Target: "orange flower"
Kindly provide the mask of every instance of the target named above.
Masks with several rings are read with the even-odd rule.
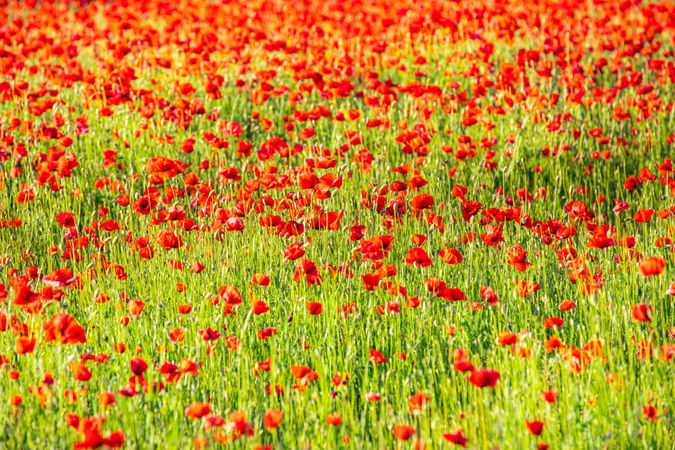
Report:
[[[562,326],[564,323],[564,319],[557,317],[549,317],[544,319],[544,327],[548,329],[558,328]]]
[[[66,313],[56,313],[50,321],[44,324],[45,336],[45,342],[57,341],[63,344],[71,344],[86,343],[87,341],[84,328],[71,316]]]
[[[269,276],[265,274],[257,273],[252,276],[252,283],[258,285],[267,287],[268,286],[269,286],[271,280]]]
[[[429,396],[420,391],[415,394],[409,398],[409,412],[414,415],[419,415],[422,411],[423,408],[430,400]]]
[[[661,274],[665,268],[666,264],[665,259],[656,256],[652,256],[642,260],[639,264],[639,269],[642,275],[646,277],[649,277]]]
[[[450,265],[457,265],[463,261],[463,257],[461,253],[457,249],[453,248],[444,248],[439,251],[439,255],[443,261]]]
[[[255,315],[258,315],[263,314],[269,311],[270,307],[262,300],[257,299],[253,303],[252,310]]]
[[[637,211],[634,216],[634,221],[640,223],[646,223],[650,221],[654,213],[654,209],[643,209],[638,211]]]
[[[279,427],[282,421],[283,415],[283,411],[276,409],[271,409],[266,412],[263,420],[265,428],[269,431],[273,430]]]
[[[36,342],[36,338],[33,336],[19,336],[16,340],[16,352],[18,355],[32,353],[34,350]]]
[[[209,414],[211,410],[209,403],[199,402],[195,402],[188,406],[185,410],[185,416],[189,418],[196,419],[201,418]]]
[[[653,321],[651,316],[654,309],[650,306],[645,304],[638,304],[633,307],[632,312],[632,316],[634,320],[642,322],[649,322]]]
[[[145,306],[144,302],[140,300],[132,300],[127,304],[129,312],[132,316],[136,318],[140,316]]]
[[[172,330],[169,334],[169,338],[171,342],[175,344],[183,341],[186,333],[184,329],[180,328],[177,328]]]
[[[558,309],[561,311],[568,311],[575,308],[576,307],[576,303],[572,301],[568,300],[564,300],[559,304]]]
[[[416,432],[416,427],[404,424],[395,424],[392,431],[396,439],[400,441],[406,441],[410,439]]]
[[[517,342],[517,335],[511,333],[507,331],[499,332],[497,341],[501,345],[507,346],[508,345],[515,345]]]
[[[221,286],[218,290],[219,295],[227,304],[236,306],[241,304],[243,299],[241,294],[234,286]]]
[[[326,423],[331,426],[337,427],[338,426],[342,423],[342,418],[340,414],[334,413],[333,414],[329,414],[326,419]]]

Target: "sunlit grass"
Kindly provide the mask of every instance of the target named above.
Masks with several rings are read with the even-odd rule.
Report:
[[[340,31],[362,12],[382,19],[398,14],[382,3],[371,9],[359,4],[344,13],[319,5],[333,13],[303,38],[298,13],[244,3],[218,15],[199,2],[178,1],[174,6],[141,14],[133,6],[75,7],[56,22],[54,10],[11,11],[62,39],[22,56],[26,65],[3,75],[12,90],[24,80],[29,88],[0,104],[2,151],[9,155],[0,165],[0,220],[20,219],[21,226],[0,228],[1,275],[0,318],[0,448],[66,448],[84,442],[84,419],[103,416],[102,435],[121,430],[128,448],[254,447],[297,448],[453,447],[447,434],[461,431],[469,448],[662,448],[673,447],[672,399],[674,187],[672,167],[674,130],[672,74],[654,69],[654,60],[673,61],[672,25],[645,31],[650,21],[637,5],[622,17],[609,5],[577,5],[577,16],[560,14],[555,30],[568,33],[565,57],[579,63],[565,65],[548,49],[555,34],[527,23],[550,13],[525,4],[491,10],[491,21],[463,18],[453,32],[433,24],[410,36],[411,23],[436,2],[400,6],[409,12],[382,33],[356,27],[352,38]],[[65,312],[86,329],[86,343],[46,342],[44,323]],[[82,281],[61,288],[64,297],[50,302],[43,277],[66,267]],[[61,149],[74,154],[78,163],[67,175],[55,161],[50,181],[40,174],[49,153]],[[149,163],[159,155],[188,165],[155,185]],[[31,274],[29,288],[40,293],[38,312],[18,303],[17,278]],[[630,53],[618,27],[623,19],[632,37],[661,45],[650,54]],[[304,231],[290,238],[262,224],[269,214],[304,226]],[[431,277],[465,293],[465,299],[450,302],[427,287]],[[381,235],[393,236],[392,248],[377,257],[364,251],[363,242]],[[68,87],[55,69],[75,60],[86,75]],[[55,49],[75,32],[84,35],[75,57],[58,56]],[[343,212],[336,229],[312,229],[313,220],[326,212]],[[495,386],[479,388],[470,381],[483,367],[500,373]],[[434,262],[425,268],[405,261],[411,248],[420,246]],[[638,264],[652,255],[666,264],[655,276],[644,276]],[[608,247],[591,244],[594,226],[610,225]],[[316,264],[321,283],[296,272],[305,258]],[[519,272],[512,263],[512,245],[526,250],[527,269]],[[308,175],[342,177],[322,188],[303,185]],[[196,402],[209,403],[209,417],[190,418],[185,409]],[[158,201],[147,215],[136,212],[133,203],[145,195]],[[655,177],[629,190],[624,183],[644,168]],[[504,242],[489,247],[482,236],[501,224]],[[539,60],[518,67],[519,50],[540,50]],[[182,241],[178,248],[164,249],[160,232],[174,232]],[[230,307],[221,286],[236,287],[243,303]],[[604,33],[594,21],[585,35],[579,20],[609,16]],[[434,205],[416,211],[412,200],[419,194],[433,195]],[[464,260],[447,265],[438,252],[457,248]],[[18,354],[18,339],[35,336],[34,351]],[[278,428],[265,425],[266,412],[284,411]],[[39,116],[29,109],[49,97],[57,102]],[[636,212],[649,207],[657,212],[646,224],[634,220]],[[41,41],[25,24],[14,27],[29,43]],[[92,372],[89,380],[76,379],[74,367],[80,361]],[[301,242],[305,255],[291,261],[283,252]],[[463,199],[480,203],[472,217],[463,218]],[[647,321],[635,320],[634,305],[651,306]],[[224,77],[216,96],[206,88],[211,75]],[[53,127],[73,139],[72,145],[47,137]],[[59,213],[72,212],[75,226],[61,226],[56,219]],[[500,24],[512,18],[519,31],[510,39]],[[153,257],[143,258],[137,239],[147,237]],[[241,125],[241,135],[223,133],[224,120]],[[336,160],[333,168],[313,168],[321,155]],[[616,88],[630,74],[643,74],[635,86]],[[385,274],[372,290],[362,277],[379,272]],[[134,376],[132,358],[142,358],[149,368]],[[178,381],[161,368],[182,362]],[[540,288],[522,297],[518,289],[525,281]],[[536,436],[526,422],[544,421],[543,433]],[[252,283],[254,274],[269,275],[269,287]],[[253,18],[255,9],[270,20],[265,30]],[[499,298],[491,305],[481,288],[490,286]],[[215,46],[207,60],[193,45]],[[271,143],[290,153],[263,155]],[[105,407],[99,396],[108,391],[117,401]],[[20,53],[23,44],[9,37],[9,51]],[[328,113],[305,121],[301,115],[321,109]],[[250,155],[236,154],[243,139],[250,145]],[[355,225],[366,226],[363,238],[352,238]],[[255,315],[255,301],[264,301],[269,310]],[[158,220],[164,215],[185,213],[184,220]],[[226,169],[237,169],[240,179],[226,180]],[[543,60],[551,61],[551,76],[542,75]],[[28,185],[35,199],[18,201]],[[308,302],[321,303],[321,314],[312,314]],[[613,212],[617,201],[629,202],[626,211]],[[117,151],[114,161],[104,164],[107,149]],[[279,40],[298,51],[271,48]],[[296,365],[314,371],[298,379]],[[630,113],[625,120],[616,119],[618,106]],[[407,150],[400,136],[415,132]],[[470,11],[462,2],[442,9]],[[559,394],[552,403],[542,397],[549,390]],[[600,50],[605,35],[616,47]],[[563,319],[561,326],[545,327],[551,318]],[[305,140],[299,133],[308,127],[316,133]],[[600,58],[608,58],[607,67],[593,69]],[[461,372],[457,363],[470,363],[474,369]],[[577,233],[568,237],[559,230],[567,226]],[[398,425],[413,426],[409,436]],[[562,311],[565,300],[577,307]],[[131,69],[136,79],[122,81]],[[120,57],[118,44],[130,50]]]

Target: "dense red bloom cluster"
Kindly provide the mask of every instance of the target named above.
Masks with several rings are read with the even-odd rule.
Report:
[[[543,439],[614,447],[639,439],[651,447],[669,447],[666,381],[675,353],[672,299],[675,294],[675,135],[673,131],[675,71],[675,6],[672,1],[476,0],[404,0],[58,1],[4,2],[0,24],[0,352],[0,391],[5,393],[14,436],[0,433],[9,447],[24,447],[37,428],[49,434],[35,443],[81,449],[129,446],[203,447],[238,442],[258,448],[363,447],[426,446],[517,447]],[[635,424],[609,432],[611,415],[592,412],[598,405]],[[166,430],[166,441],[137,423]],[[505,412],[514,415],[506,424],[492,420]]]

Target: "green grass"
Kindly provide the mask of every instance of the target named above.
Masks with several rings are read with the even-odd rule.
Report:
[[[512,42],[501,38],[489,23],[482,31],[496,49],[488,62],[457,57],[481,47],[466,34],[478,25],[467,21],[461,39],[450,39],[445,31],[389,48],[383,59],[400,57],[407,71],[383,63],[374,68],[355,61],[352,73],[328,72],[330,64],[349,64],[341,52],[356,45],[367,58],[372,44],[329,34],[295,55],[263,50],[260,43],[246,46],[253,68],[279,71],[270,84],[297,92],[310,80],[295,80],[290,66],[305,59],[329,81],[349,80],[356,88],[346,98],[324,99],[316,87],[294,106],[285,94],[254,105],[255,76],[222,45],[203,66],[184,70],[142,66],[140,55],[164,54],[180,66],[191,55],[175,43],[135,50],[116,63],[136,70],[132,87],[153,90],[152,97],[177,105],[176,83],[192,83],[206,110],[183,129],[167,117],[172,107],[159,108],[148,121],[140,116],[141,97],[112,107],[113,117],[100,117],[104,83],[115,83],[115,75],[101,63],[116,60],[101,41],[82,48],[77,61],[97,79],[61,89],[45,76],[48,60],[39,50],[26,58],[27,67],[5,77],[11,85],[27,79],[32,93],[41,86],[57,89],[59,103],[39,117],[30,115],[26,96],[0,103],[2,135],[14,138],[8,153],[24,142],[28,157],[0,162],[0,219],[20,218],[20,228],[0,227],[1,282],[10,294],[0,309],[9,326],[0,336],[0,394],[0,447],[12,449],[67,448],[83,437],[66,423],[65,414],[104,415],[103,435],[122,429],[128,448],[191,448],[196,435],[206,437],[212,447],[245,448],[267,443],[276,448],[409,448],[419,439],[430,448],[453,447],[442,435],[461,428],[471,448],[523,449],[546,443],[552,448],[673,448],[672,360],[661,358],[660,348],[673,341],[674,305],[666,290],[675,281],[673,245],[656,248],[657,238],[675,239],[674,216],[637,224],[632,217],[639,208],[672,209],[675,190],[659,183],[658,165],[673,155],[673,80],[648,68],[649,59],[672,59],[672,27],[653,38],[662,45],[654,54],[621,57],[656,88],[653,94],[639,94],[636,87],[620,90],[610,104],[575,105],[566,102],[565,72],[556,66],[549,80],[526,68],[530,86],[546,97],[561,95],[556,105],[537,107],[537,97],[517,83],[512,94],[491,86],[474,104],[495,127],[461,124],[468,103],[451,99],[466,89],[471,100],[478,77],[468,73],[474,65],[483,78],[496,83],[501,66],[516,62],[518,50],[543,47],[543,31],[522,31]],[[503,224],[504,241],[498,248],[485,245],[478,236],[486,231],[480,212],[468,222],[462,219],[461,202],[451,194],[456,183],[468,187],[467,197],[486,208],[508,208],[507,195],[534,221],[557,220],[576,229],[576,236],[547,244],[531,228],[509,220]],[[174,187],[186,193],[142,216],[115,202],[125,192],[133,203],[150,186],[147,161],[159,155],[184,162],[215,195],[208,215],[182,173],[157,189]],[[55,113],[63,114],[62,132],[75,140],[70,148],[80,162],[69,177],[57,177],[61,190],[37,185],[36,161],[59,143],[19,129],[7,131],[11,117],[51,126]],[[81,288],[66,287],[61,301],[44,301],[41,312],[32,314],[13,302],[11,268],[23,275],[33,265],[42,276],[66,267],[83,279]],[[366,227],[365,240],[384,233],[394,236],[392,248],[381,262],[397,267],[391,281],[421,300],[418,308],[407,307],[406,296],[365,289],[361,276],[375,271],[372,261],[362,261],[357,242],[347,240],[356,221]],[[216,232],[216,207],[232,211],[256,175],[253,167],[273,168],[292,179],[282,190],[262,187],[246,194],[254,201],[295,202],[295,211],[267,206],[245,214],[243,232]],[[435,85],[456,112],[444,112],[437,97],[424,98],[401,92],[387,110],[377,111],[364,98],[383,95],[367,83],[369,70],[377,68],[379,80],[399,87],[416,79],[414,70],[428,72],[421,85]],[[194,402],[209,402],[212,412],[227,419],[233,411],[243,411],[255,432],[225,445],[216,441],[206,422],[185,417],[185,409]],[[571,220],[564,207],[572,200],[583,200],[596,217],[588,223],[613,225],[617,239],[635,236],[635,248],[589,248],[587,222]],[[152,224],[153,213],[180,206],[197,227],[194,231],[174,230],[185,241],[181,249],[165,250],[154,239],[159,230],[172,230],[172,223]],[[43,324],[59,311],[72,315],[86,330],[87,343],[72,345],[44,342]],[[395,198],[405,206],[405,214],[385,214],[363,203],[394,181],[408,181],[414,169],[429,183],[417,192],[387,193],[386,206]],[[400,151],[398,121],[419,125],[423,108],[434,110],[423,124],[432,134],[425,159]],[[499,371],[496,388],[477,388],[453,367],[453,351],[465,348],[473,365]],[[292,242],[305,242],[306,257],[317,264],[322,278],[320,286],[292,281],[297,261],[284,261],[284,251]],[[573,247],[592,275],[602,274],[603,285],[587,296],[555,253]],[[324,200],[301,191],[296,178],[301,170],[343,177],[343,185]],[[461,163],[441,146],[459,147],[462,134],[477,142],[495,136],[495,170],[485,170],[485,148]],[[148,362],[147,383],[165,382],[165,390],[126,397],[118,393],[129,381],[133,356]],[[76,260],[60,258],[68,242],[54,217],[65,210],[73,213],[79,235],[91,238]],[[334,115],[355,108],[362,118],[344,122],[328,119],[295,123],[295,136],[283,129],[294,110],[311,111],[323,105]],[[202,135],[207,131],[222,136],[209,114],[215,108],[223,119],[241,123],[242,136],[225,138],[230,148],[214,150]],[[304,147],[298,155],[259,162],[256,151],[273,136]],[[258,223],[268,213],[305,223],[305,232],[296,238],[283,238]],[[444,231],[411,213],[410,202],[420,192],[434,195],[433,212],[443,217]],[[179,363],[186,358],[199,364],[199,373],[169,384],[158,369],[165,362]],[[466,293],[466,301],[451,302],[434,296],[424,287],[426,278],[438,278]],[[336,231],[311,229],[311,218],[318,207],[345,212]],[[614,107],[647,100],[661,103],[647,120],[638,121],[638,108],[629,106],[630,120],[614,120]],[[38,341],[33,353],[16,354],[12,322],[24,323]],[[594,339],[602,343],[602,357],[594,357],[577,373],[568,356]],[[421,269],[404,261],[417,233],[428,237],[423,246],[434,263]],[[583,76],[587,100],[593,87],[612,88],[630,70]],[[224,300],[212,301],[221,285],[236,286],[244,299],[234,315],[224,315]],[[155,12],[128,31],[110,28],[118,42],[133,43],[138,30],[171,20]],[[70,366],[85,354],[110,356],[106,363],[86,362],[93,375],[88,382],[77,381]],[[306,169],[312,146],[325,149],[338,161],[334,169]],[[307,365],[319,375],[304,391],[295,390],[290,366]],[[509,246],[521,243],[532,264],[523,274],[507,263]],[[667,267],[659,276],[642,277],[637,263],[648,255],[664,258]],[[209,67],[224,77],[221,99],[210,99],[203,89]],[[658,178],[628,193],[623,180],[648,167]],[[146,303],[141,315],[124,325],[119,321],[130,314],[121,293]],[[147,235],[155,251],[153,259],[142,259],[129,242]],[[262,417],[272,407],[284,411],[281,427],[265,431]],[[397,442],[391,430],[396,423],[414,425],[417,433],[406,443]],[[618,58],[618,51],[583,52],[579,67],[591,67],[599,57]],[[437,254],[445,247],[456,247],[465,258],[459,265],[447,265]],[[654,308],[650,324],[634,321],[631,310],[642,302]],[[419,416],[409,413],[409,398],[419,391],[430,397]],[[516,293],[516,281],[538,282],[542,289],[521,299]],[[22,183],[34,184],[35,200],[23,205],[15,202]],[[365,147],[374,157],[370,170],[363,171],[353,157]],[[217,172],[229,166],[241,170],[240,181],[223,183]],[[45,400],[33,393],[48,372],[55,379]],[[211,352],[199,332],[209,327],[222,333]],[[640,359],[634,340],[651,339],[654,355]],[[494,307],[481,300],[480,286],[491,286],[500,298]],[[338,152],[350,130],[359,131],[363,142]],[[105,232],[92,225],[107,218],[119,222],[121,231]],[[101,260],[125,268],[125,281],[102,269]],[[240,138],[252,142],[253,154],[242,158],[235,155]],[[499,332],[519,334],[516,347],[497,344]],[[524,204],[517,199],[521,187],[534,196],[544,187],[547,195]],[[547,124],[558,114],[570,116],[558,132],[547,131]],[[88,115],[89,134],[75,135],[76,117]],[[542,436],[530,435],[525,421],[545,420]],[[115,393],[116,403],[104,410],[97,397],[106,390]],[[118,149],[117,164],[103,168],[103,150]],[[255,298],[265,300],[270,312],[257,316],[250,311]],[[100,176],[121,184],[122,190],[94,188]],[[270,275],[270,287],[250,286],[255,272]],[[556,335],[568,348],[546,352],[545,341]],[[587,132],[596,127],[612,140],[602,147]],[[354,276],[332,275],[326,265],[347,265]],[[324,62],[317,46],[342,41]],[[559,329],[545,329],[544,320],[552,315],[566,320]],[[307,301],[322,302],[323,312],[316,316],[307,314]],[[388,119],[389,129],[367,128],[368,119]],[[176,328],[185,329],[185,340],[174,345],[168,336]],[[304,143],[296,132],[311,125],[317,134]],[[556,403],[545,403],[541,392],[551,389],[559,391]],[[180,144],[190,137],[196,140],[193,153],[181,153]],[[613,214],[614,198],[630,203],[628,211]],[[657,421],[644,418],[643,406],[657,406]],[[270,358],[272,370],[253,374],[257,363]],[[570,147],[556,157],[542,155],[543,148]],[[251,113],[271,120],[275,128],[265,131]],[[267,384],[284,386],[284,396],[266,394]],[[332,413],[341,414],[342,424],[331,428],[325,420]],[[274,326],[277,334],[261,341],[257,331]],[[371,361],[371,348],[389,359],[378,366]],[[227,349],[226,335],[240,338],[238,350]],[[391,302],[399,305],[400,313],[378,313]],[[578,305],[565,313],[557,308],[564,299]],[[412,168],[407,177],[391,170],[406,163]],[[195,9],[194,23],[208,23],[203,10]],[[332,376],[347,373],[348,381],[335,387]],[[339,309],[352,301],[356,310],[345,317]],[[418,54],[426,55],[429,65],[413,67]],[[594,158],[593,151],[611,150],[610,159]],[[198,275],[189,269],[194,260],[206,266]],[[505,95],[525,94],[510,108]],[[379,403],[365,400],[369,391],[381,394]],[[169,267],[174,258],[185,265],[183,272]],[[105,304],[92,301],[99,293],[111,297]],[[181,304],[193,305],[189,315],[177,312]],[[161,145],[157,138],[169,135],[176,142]],[[67,389],[78,393],[74,403],[65,398]],[[45,286],[37,278],[30,283],[35,292]],[[67,35],[50,24],[44,27],[59,36]],[[490,112],[487,107],[503,106],[505,114]],[[106,218],[99,217],[99,207],[110,208]],[[23,398],[19,407],[10,403],[14,395]],[[590,34],[584,45],[600,45]],[[176,283],[186,283],[187,291],[177,292]],[[631,21],[645,21],[633,10]],[[187,34],[189,19],[178,30]],[[476,241],[462,239],[473,231]],[[212,168],[198,169],[206,159]],[[525,358],[511,349],[529,352]]]

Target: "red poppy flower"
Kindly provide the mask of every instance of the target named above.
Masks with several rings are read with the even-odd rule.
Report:
[[[307,302],[306,306],[309,314],[312,315],[320,315],[322,311],[322,304],[319,302]]]
[[[534,421],[528,421],[527,420],[526,425],[530,433],[536,436],[540,435],[543,431],[545,423],[542,421],[536,420]]]
[[[265,313],[269,311],[271,309],[270,308],[264,301],[260,300],[254,300],[252,310],[255,315],[260,315]]]
[[[517,342],[517,335],[511,333],[507,331],[499,332],[497,341],[501,345],[507,346],[508,345],[515,345]]]
[[[651,405],[647,405],[643,406],[643,415],[645,418],[655,422],[656,421],[657,421],[658,410],[655,406]]]
[[[183,246],[183,241],[181,237],[170,231],[159,231],[156,236],[157,243],[166,250],[175,249],[179,248]]]
[[[462,255],[457,249],[453,248],[444,248],[439,251],[439,255],[443,261],[450,265],[455,265],[461,263],[463,259]]]
[[[234,286],[222,286],[218,289],[218,293],[221,298],[228,304],[233,305],[240,305],[243,300],[241,294]]]
[[[68,286],[79,281],[79,277],[73,275],[72,269],[65,268],[63,269],[58,269],[54,271],[50,274],[42,278],[42,282],[48,285],[56,288]]]
[[[500,375],[496,370],[481,368],[472,372],[469,378],[469,382],[474,385],[480,388],[488,387],[493,388],[495,387],[499,379]]]
[[[543,399],[548,403],[554,403],[557,399],[558,395],[558,391],[555,389],[554,389],[547,391],[543,391],[542,394]]]
[[[569,300],[564,300],[559,304],[558,309],[561,311],[568,311],[575,308],[576,307],[576,303]]]
[[[333,414],[329,414],[326,419],[326,423],[331,426],[335,427],[339,426],[342,422],[342,418],[340,414],[334,413]]]
[[[374,349],[370,349],[369,353],[370,355],[370,360],[376,365],[378,365],[384,363],[388,361],[388,359],[383,356],[383,354],[378,351]]]
[[[637,211],[634,216],[634,221],[640,223],[646,223],[650,221],[655,211],[652,209],[643,209],[638,211]]]
[[[211,410],[209,403],[199,402],[195,402],[188,406],[185,410],[185,416],[192,419],[196,419],[201,418],[209,414]]]
[[[481,297],[491,305],[494,305],[498,303],[499,299],[497,295],[494,290],[490,287],[486,286],[481,286],[479,290],[480,292]]]
[[[56,220],[58,224],[65,228],[71,227],[75,226],[75,222],[73,213],[68,212],[61,212],[56,216]]]
[[[415,266],[416,267],[426,267],[430,266],[433,262],[428,255],[425,250],[419,247],[414,247],[407,252],[406,259],[406,264]]]
[[[641,274],[646,277],[649,277],[661,274],[665,268],[666,264],[665,259],[656,256],[652,256],[644,259],[639,263],[639,269]]]
[[[265,286],[265,287],[269,286],[271,280],[269,276],[265,274],[257,273],[252,276],[252,283],[261,286]]]
[[[645,304],[638,304],[633,306],[632,312],[632,316],[634,320],[642,322],[649,322],[653,321],[651,316],[654,309],[650,306]]]
[[[409,398],[409,413],[415,415],[419,415],[426,404],[430,402],[429,396],[422,392],[417,392]]]
[[[464,435],[461,428],[453,433],[447,433],[443,434],[444,439],[454,444],[462,447],[466,447],[468,440]]]
[[[432,195],[426,194],[419,194],[410,202],[411,208],[418,210],[427,209],[431,208],[434,204],[434,199]]]
[[[280,426],[283,418],[283,411],[276,409],[271,409],[266,411],[263,420],[264,425],[267,430],[274,430]]]
[[[33,353],[36,343],[36,338],[32,336],[17,336],[15,344],[15,349],[16,353],[20,355],[24,354]]]
[[[396,439],[400,441],[406,441],[410,439],[416,432],[416,427],[404,424],[395,424],[392,431]]]
[[[531,263],[527,259],[527,251],[523,250],[521,243],[513,246],[509,247],[508,252],[508,259],[507,264],[512,265],[520,272],[524,272]]]
[[[548,329],[557,328],[561,327],[564,323],[564,319],[557,317],[549,317],[544,319],[544,327]]]
[[[56,313],[50,321],[44,324],[45,338],[45,342],[57,341],[63,344],[74,344],[85,343],[87,342],[85,330],[73,317],[66,313]]]

